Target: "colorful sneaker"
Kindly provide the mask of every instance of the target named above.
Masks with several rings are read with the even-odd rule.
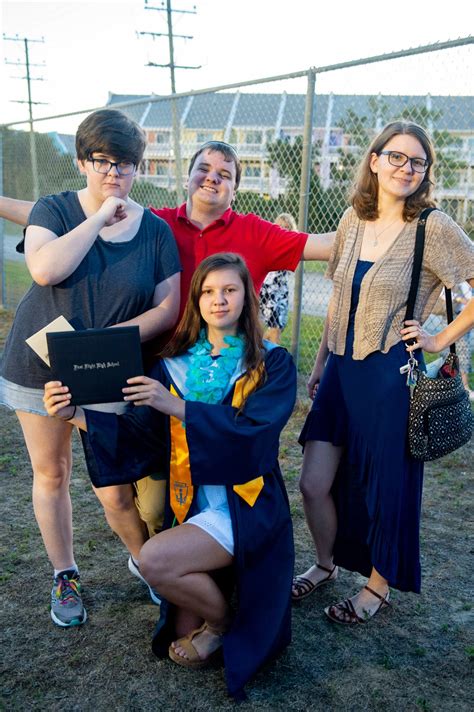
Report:
[[[81,591],[80,576],[77,570],[71,569],[62,571],[54,578],[54,582],[51,594],[51,617],[54,623],[62,627],[70,627],[79,625],[85,622],[87,618],[87,614],[82,602],[81,595]]]
[[[131,556],[130,556],[128,560],[128,567],[130,572],[135,576],[141,580],[148,588],[150,597],[153,602],[157,605],[161,605],[161,599],[158,594],[147,582],[140,572],[139,568]]]

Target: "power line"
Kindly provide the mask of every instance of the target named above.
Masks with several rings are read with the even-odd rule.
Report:
[[[37,166],[36,141],[33,120],[33,105],[43,104],[46,102],[33,101],[32,96],[31,81],[44,81],[44,77],[31,77],[30,67],[44,67],[45,63],[39,64],[31,64],[29,56],[29,44],[34,43],[44,43],[44,38],[36,39],[16,36],[10,37],[3,35],[3,40],[23,43],[25,60],[23,62],[19,61],[13,62],[5,60],[5,64],[26,68],[26,76],[22,77],[12,77],[16,79],[26,80],[27,84],[27,100],[11,100],[15,103],[28,104],[29,116],[30,154],[33,183],[33,196],[36,201],[39,197],[38,173]]]
[[[174,38],[187,39],[193,39],[193,37],[188,35],[173,34],[172,17],[172,13],[191,14],[197,14],[195,6],[192,10],[178,9],[171,8],[171,0],[166,0],[166,8],[163,2],[161,7],[152,6],[148,4],[148,0],[145,0],[145,10],[149,10],[166,12],[168,33],[157,33],[146,31],[137,33],[142,36],[151,36],[153,39],[157,37],[168,37],[169,57],[169,62],[166,64],[160,64],[149,61],[146,66],[170,69],[171,92],[172,96],[176,94],[176,90],[175,69],[199,69],[201,66],[176,65],[174,58]],[[183,199],[183,186],[180,141],[180,128],[177,109],[177,100],[173,98],[171,102],[172,112],[173,142],[174,148],[176,185],[177,197],[179,204]]]
[[[139,32],[138,35],[145,35],[153,37],[168,37],[169,53],[169,62],[166,64],[160,64],[152,62],[148,62],[147,66],[150,66],[170,69],[171,89],[172,94],[176,93],[175,69],[200,69],[202,65],[177,65],[174,60],[174,38],[187,39],[192,40],[193,36],[177,34],[173,33],[172,18],[172,13],[189,14],[197,14],[195,7],[191,10],[177,9],[171,7],[171,0],[166,0],[166,8],[163,3],[161,7],[157,7],[148,5],[148,0],[145,0],[145,10],[161,11],[167,13],[167,21],[168,33]]]

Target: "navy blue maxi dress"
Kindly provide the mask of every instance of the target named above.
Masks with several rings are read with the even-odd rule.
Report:
[[[420,592],[419,530],[423,472],[423,463],[412,458],[408,452],[407,431],[409,404],[409,390],[406,384],[406,376],[400,374],[399,369],[408,362],[404,341],[397,343],[386,354],[376,351],[362,360],[353,360],[354,322],[362,280],[374,263],[358,260],[353,280],[350,315],[344,356],[330,354],[315,398],[300,437],[302,446],[309,440],[325,441],[345,448],[333,488],[338,518],[338,526],[334,552],[334,563],[369,577],[372,566],[394,587],[403,591]],[[423,357],[418,352],[415,357],[419,360]]]

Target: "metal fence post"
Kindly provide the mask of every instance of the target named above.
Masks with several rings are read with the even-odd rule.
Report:
[[[4,250],[5,246],[4,233],[4,229],[5,221],[0,218],[0,281],[1,285],[0,298],[0,307],[6,308],[6,280],[5,267]],[[3,195],[3,147],[4,143],[3,139],[4,135],[4,130],[0,128],[0,195]]]
[[[40,197],[39,188],[37,158],[36,138],[34,130],[33,115],[32,110],[31,81],[29,67],[30,67],[29,60],[28,40],[25,37],[24,41],[27,72],[28,103],[29,115],[29,129],[30,151],[30,156],[32,176],[33,200],[36,201]]]
[[[179,206],[182,203],[184,198],[183,189],[182,166],[181,151],[180,125],[178,115],[177,99],[173,97],[171,101],[172,107],[172,122],[173,142],[173,146],[175,161],[175,173],[177,202]]]
[[[308,220],[308,213],[312,156],[312,137],[316,73],[312,67],[308,71],[307,91],[306,95],[304,121],[303,134],[302,159],[300,183],[300,191],[298,221],[298,230],[303,231],[307,230]],[[300,336],[304,266],[303,260],[301,261],[295,273],[293,317],[291,343],[291,352],[297,368],[298,366],[300,347]]]

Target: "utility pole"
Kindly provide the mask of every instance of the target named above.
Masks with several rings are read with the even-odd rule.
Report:
[[[3,39],[7,41],[21,42],[24,44],[25,62],[15,62],[5,61],[6,64],[17,66],[24,66],[26,69],[26,77],[13,77],[19,79],[26,79],[27,83],[27,101],[21,100],[16,100],[15,103],[27,103],[29,112],[30,155],[33,187],[33,197],[35,201],[39,198],[39,191],[37,161],[36,144],[33,121],[33,105],[42,104],[45,102],[35,102],[32,100],[31,81],[44,81],[43,77],[32,77],[30,71],[30,67],[44,67],[46,64],[31,64],[29,57],[29,43],[44,43],[44,38],[39,39],[33,39],[25,37],[8,37],[3,34]]]
[[[166,7],[157,7],[148,5],[148,0],[145,0],[145,10],[152,10],[166,12],[168,33],[139,32],[138,34],[144,36],[159,37],[168,36],[169,56],[169,63],[165,64],[158,64],[150,61],[146,66],[166,68],[170,68],[171,90],[171,95],[176,94],[175,69],[199,69],[201,66],[194,66],[176,65],[174,59],[174,38],[193,39],[193,36],[173,34],[172,17],[173,12],[184,14],[196,14],[196,9],[190,10],[177,10],[172,8],[171,4],[171,0],[166,0]],[[175,161],[175,170],[176,188],[178,204],[182,203],[184,198],[180,138],[180,125],[178,117],[177,100],[171,98],[173,142]]]

